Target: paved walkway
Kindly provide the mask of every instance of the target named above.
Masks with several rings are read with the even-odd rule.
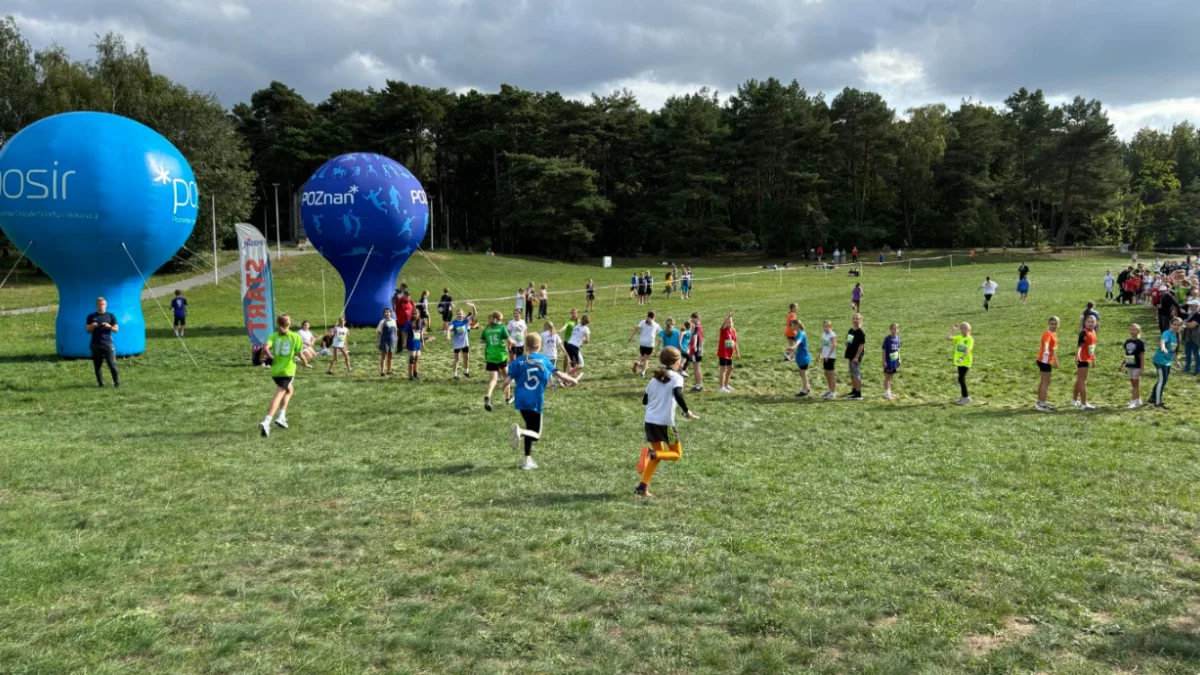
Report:
[[[204,274],[191,277],[168,284],[147,289],[142,292],[142,300],[146,300],[173,295],[176,289],[185,291],[200,286],[212,283],[213,278],[211,274]],[[57,305],[44,306],[0,311],[0,316],[11,316],[53,311],[57,309]],[[218,268],[219,279],[223,280],[229,277],[233,277],[237,274],[240,262],[235,261]],[[290,250],[281,252],[283,256],[303,255],[316,252],[312,248],[305,250]]]

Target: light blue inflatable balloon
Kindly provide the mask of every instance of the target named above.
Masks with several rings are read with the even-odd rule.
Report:
[[[427,198],[421,183],[403,166],[387,157],[370,153],[352,153],[331,159],[318,169],[304,186],[301,201],[301,215],[306,234],[318,250],[340,273],[347,293],[354,291],[345,311],[348,324],[375,326],[382,317],[382,309],[391,306],[391,298],[401,268],[417,249],[426,234],[429,217]]]
[[[59,308],[56,323],[56,352],[63,357],[90,357],[90,336],[85,329],[85,317],[95,310],[95,298],[103,295],[120,328],[112,337],[118,356],[141,354],[145,347],[145,328],[141,307],[142,275],[149,277],[178,251],[192,233],[198,210],[198,191],[192,170],[182,155],[168,140],[144,125],[124,117],[104,113],[80,112],[48,117],[25,128],[0,149],[0,226],[19,251],[29,247],[26,255],[51,276],[59,292]]]

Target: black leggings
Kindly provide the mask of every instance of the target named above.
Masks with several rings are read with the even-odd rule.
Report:
[[[969,373],[970,367],[966,366],[958,366],[958,381],[961,391],[961,395],[964,399],[969,397],[966,381],[967,374]]]
[[[543,299],[544,300],[539,300],[539,318],[543,319],[547,317],[548,311],[548,301]]]
[[[98,385],[103,386],[102,372],[101,369],[102,364],[107,363],[114,386],[119,387],[119,376],[116,365],[115,353],[115,349],[111,348],[92,348],[91,351],[95,374]]]
[[[524,421],[526,430],[531,431],[540,435],[542,422],[542,414],[533,411],[521,410],[520,413]],[[526,456],[530,456],[533,444],[538,438],[531,437],[527,435],[523,436],[524,442],[524,451]]]

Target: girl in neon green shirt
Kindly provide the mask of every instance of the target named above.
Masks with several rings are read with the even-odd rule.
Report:
[[[960,324],[954,324],[946,337],[953,343],[954,351],[953,360],[958,372],[958,382],[960,386],[961,396],[957,403],[961,405],[967,405],[971,403],[966,383],[966,377],[973,363],[973,352],[974,340],[971,334],[971,327],[969,323],[964,322]]]

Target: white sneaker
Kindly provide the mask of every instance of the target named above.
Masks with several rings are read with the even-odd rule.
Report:
[[[958,405],[963,406],[968,405],[972,402],[971,401],[970,397],[963,397],[958,400]]]
[[[510,429],[510,445],[513,450],[519,449],[520,443],[520,428],[517,424],[513,423]]]
[[[270,427],[267,421],[262,421],[259,425],[260,430],[263,437],[268,437],[270,433]]]
[[[531,456],[526,456],[523,463],[521,467],[522,470],[533,470],[538,468],[538,466]]]
[[[275,424],[281,428],[286,429],[288,428],[286,417],[280,416],[275,420]]]
[[[836,394],[833,392],[826,392],[826,394],[824,394],[822,398],[826,400],[832,400],[836,398]]]
[[[1140,402],[1135,400],[1130,402],[1127,406],[1128,409],[1135,409],[1140,406]]]
[[[1079,401],[1073,399],[1071,402],[1071,406],[1074,407],[1080,407],[1081,405]]]
[[[731,388],[733,387],[727,385],[725,388],[726,392],[726,393],[730,393],[734,392],[734,388]]]
[[[1081,411],[1082,410],[1092,410],[1096,409],[1096,406],[1089,403],[1085,403],[1080,406]]]

